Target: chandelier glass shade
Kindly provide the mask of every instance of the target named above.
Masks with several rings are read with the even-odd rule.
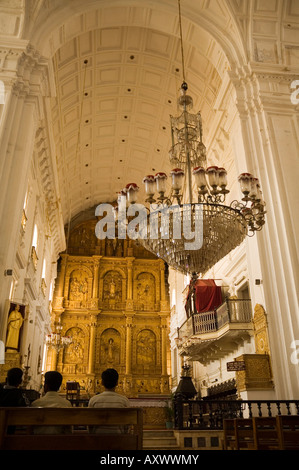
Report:
[[[207,166],[206,148],[202,140],[202,122],[200,113],[194,114],[189,113],[193,106],[192,98],[187,94],[188,86],[183,82],[178,103],[182,113],[177,117],[170,117],[172,145],[169,153],[170,163],[174,166],[169,175],[171,182],[170,194],[166,195],[168,175],[164,172],[144,176],[143,181],[146,196],[145,203],[147,207],[147,223],[139,233],[139,241],[145,248],[161,258],[170,266],[186,274],[195,273],[203,275],[215,264],[243,242],[246,236],[251,236],[257,231],[261,230],[265,222],[265,207],[258,179],[249,173],[242,173],[238,179],[243,197],[241,201],[235,200],[228,205],[224,204],[229,191],[227,187],[227,173],[224,167]],[[120,194],[127,196],[127,205],[137,204],[139,186],[135,183],[129,183]]]

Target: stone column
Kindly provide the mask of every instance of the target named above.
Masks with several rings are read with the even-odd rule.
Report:
[[[89,348],[88,365],[88,374],[90,375],[94,375],[95,369],[95,348],[96,334],[97,320],[97,316],[95,315],[91,315],[90,332]]]
[[[167,320],[164,316],[161,319],[161,380],[160,385],[161,393],[169,393],[169,377],[167,371],[168,350],[167,335],[168,330],[167,325]]]
[[[57,293],[57,297],[63,297],[64,295],[64,289],[65,277],[67,260],[67,256],[65,256],[63,255],[62,257],[60,275],[59,273],[58,282]]]
[[[51,368],[50,370],[56,371],[57,367],[58,357],[58,353],[57,349],[53,348],[52,348],[48,351],[51,351]]]
[[[95,258],[94,261],[94,269],[93,288],[93,298],[96,299],[98,298],[99,288],[99,264],[100,260],[97,258]]]
[[[132,318],[131,316],[127,316],[126,321],[126,375],[130,375],[131,373],[132,357]]]
[[[127,258],[127,270],[128,274],[127,279],[127,294],[126,309],[129,310],[133,310],[133,264],[134,258]]]
[[[168,375],[167,374],[167,340],[166,336],[167,332],[167,326],[164,319],[162,319],[161,330],[161,370],[162,376]]]
[[[160,298],[162,302],[166,300],[165,283],[165,270],[164,263],[165,262],[161,261],[160,268],[160,285],[161,293]]]

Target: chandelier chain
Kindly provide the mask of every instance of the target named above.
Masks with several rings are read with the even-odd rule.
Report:
[[[179,14],[179,18],[180,36],[180,44],[181,50],[182,64],[182,68],[183,80],[185,83],[185,73],[184,56],[183,40],[182,33],[182,26],[181,15],[181,11],[180,0],[178,0]]]

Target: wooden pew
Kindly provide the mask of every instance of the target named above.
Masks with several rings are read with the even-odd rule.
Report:
[[[279,445],[279,450],[299,450],[299,416],[292,415],[292,416],[287,415],[287,416],[282,415],[282,416],[276,416],[278,433]]]
[[[233,421],[235,421],[235,430],[236,446],[236,450],[249,450],[254,448],[253,424],[252,419],[251,418],[237,418]]]
[[[254,445],[255,450],[278,450],[279,447],[278,442],[279,444],[277,425],[276,417],[254,417],[253,420]]]
[[[232,419],[224,419],[223,422],[224,439],[223,444],[224,450],[235,450],[252,449],[254,445],[253,430],[252,419],[242,418],[236,418]]]
[[[76,408],[0,408],[0,450],[7,450],[122,450],[141,450],[143,439],[142,409],[138,408]],[[125,433],[113,434],[89,433],[89,427],[98,426],[116,426],[129,427],[129,431]],[[69,434],[38,434],[39,426],[56,426],[69,427]]]
[[[224,434],[223,441],[223,450],[235,450],[236,448],[235,426],[235,420],[233,419],[224,419],[223,422],[223,430]]]

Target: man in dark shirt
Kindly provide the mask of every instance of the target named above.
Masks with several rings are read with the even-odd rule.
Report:
[[[23,371],[19,368],[13,368],[8,370],[5,384],[1,386],[0,391],[0,407],[29,406],[24,396],[22,391],[19,387],[22,382]]]

